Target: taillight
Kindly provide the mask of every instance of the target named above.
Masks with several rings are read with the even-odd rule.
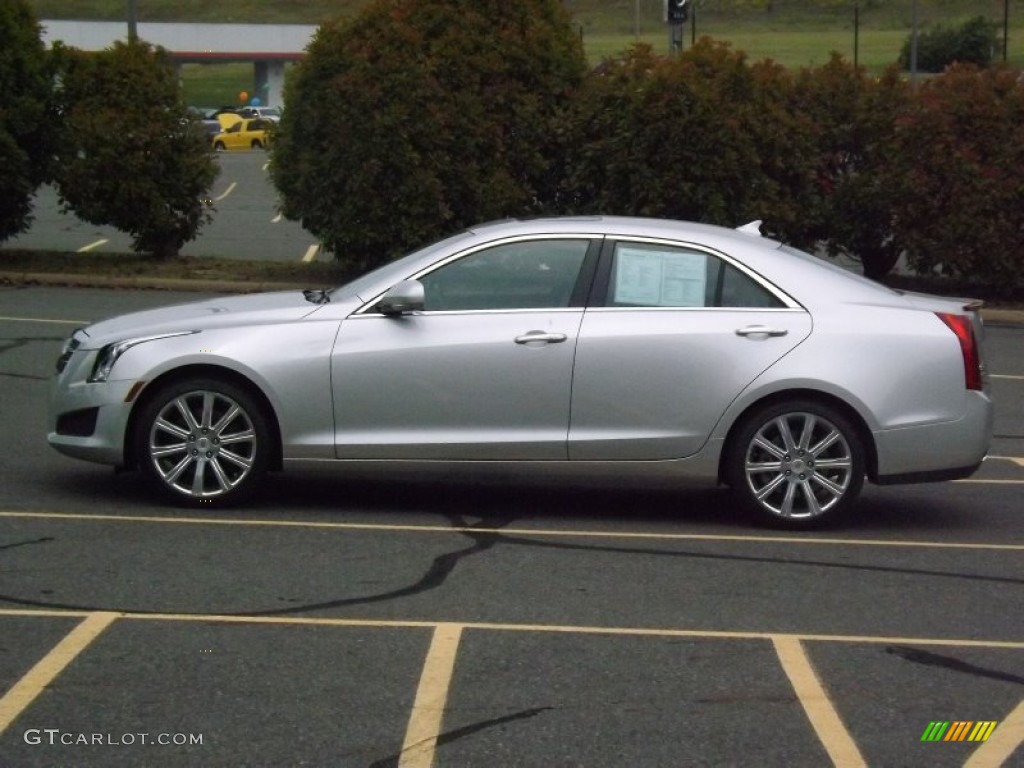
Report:
[[[965,385],[968,390],[983,390],[980,354],[970,317],[965,315],[942,313],[935,314],[951,329],[958,339],[962,354],[965,377]]]

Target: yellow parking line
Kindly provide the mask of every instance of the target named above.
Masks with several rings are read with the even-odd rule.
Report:
[[[95,612],[89,614],[0,699],[0,735],[61,672],[94,640],[114,621],[118,618],[119,614],[110,612]]]
[[[979,747],[964,764],[964,768],[993,768],[1009,764],[1008,762],[1013,753],[1024,744],[1024,699],[1017,706],[1005,719],[1000,721],[990,738]]]
[[[91,321],[81,320],[64,320],[5,316],[0,316],[0,321],[19,322],[44,323],[57,324],[69,324],[80,325],[89,323]]]
[[[988,456],[987,459],[1005,461],[1011,462],[1016,464],[1019,466],[1024,467],[1024,457],[998,456]]]
[[[77,253],[83,253],[88,252],[110,241],[107,239],[100,239],[94,242],[77,249]]]
[[[231,193],[237,186],[237,182],[231,182],[230,184],[222,194],[215,198],[215,201],[220,201],[224,199],[231,194]]]
[[[866,768],[867,764],[839,716],[803,648],[799,639],[789,637],[773,636],[772,641],[783,668],[793,687],[816,733],[835,765],[847,768]]]
[[[442,623],[436,626],[420,679],[410,719],[402,746],[399,768],[432,768],[434,761],[437,739],[440,733],[458,647],[463,628],[460,624]]]
[[[314,244],[309,247],[306,252],[302,258],[302,262],[307,263],[312,262],[315,258],[320,248],[320,244]]]
[[[798,639],[803,642],[824,642],[858,644],[914,645],[932,647],[973,648],[1024,650],[1024,641],[993,640],[958,638],[936,638],[857,635],[837,635],[741,631],[575,625],[513,624],[490,622],[463,622],[458,624],[464,630],[669,638],[689,638],[719,640],[772,640],[777,637]],[[266,616],[251,616],[204,614],[146,613],[118,613],[118,617],[124,620],[215,623],[249,625],[291,625],[402,629],[433,629],[446,622],[422,620],[393,620]],[[88,611],[32,609],[0,609],[0,616],[37,617],[47,618],[91,615]]]
[[[53,519],[93,522],[150,523],[180,525],[208,525],[353,530],[380,532],[463,534],[496,533],[509,536],[554,537],[637,540],[721,542],[848,546],[925,548],[932,549],[1003,551],[1024,551],[1024,544],[1013,544],[828,538],[822,537],[695,534],[565,529],[504,528],[493,530],[485,528],[432,525],[403,525],[314,521],[266,520],[239,518],[222,518],[172,517],[20,511],[0,511],[0,518]]]

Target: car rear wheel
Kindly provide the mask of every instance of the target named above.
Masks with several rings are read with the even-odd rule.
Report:
[[[246,390],[218,379],[195,378],[172,383],[162,388],[145,403],[137,423],[136,450],[141,468],[149,480],[176,502],[189,505],[212,503],[236,503],[250,496],[265,475],[272,450],[272,431],[260,404]]]
[[[258,139],[254,139],[251,145],[252,149],[260,149],[262,148],[262,144],[260,140]]]
[[[728,482],[740,505],[758,520],[778,527],[809,528],[836,521],[848,511],[860,493],[865,475],[865,451],[857,431],[845,416],[835,408],[818,402],[802,400],[776,403],[757,410],[746,418],[735,435],[728,450],[726,472]]]

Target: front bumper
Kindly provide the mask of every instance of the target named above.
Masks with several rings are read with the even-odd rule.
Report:
[[[80,459],[117,466],[124,465],[125,435],[132,405],[124,400],[135,382],[131,380],[99,383],[75,382],[69,384],[66,377],[62,375],[51,379],[49,395],[49,416],[47,440],[53,448],[66,455]],[[67,415],[95,409],[95,426],[89,435],[70,433],[85,431],[81,429],[68,429],[67,424],[74,419]]]

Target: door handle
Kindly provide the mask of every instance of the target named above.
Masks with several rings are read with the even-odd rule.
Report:
[[[735,334],[741,336],[745,336],[762,335],[772,337],[778,337],[788,335],[788,330],[773,328],[762,325],[752,325],[736,329]]]
[[[515,344],[527,344],[540,342],[543,343],[558,343],[566,341],[567,337],[564,333],[552,333],[541,331],[530,331],[522,335],[518,336],[514,338]]]

